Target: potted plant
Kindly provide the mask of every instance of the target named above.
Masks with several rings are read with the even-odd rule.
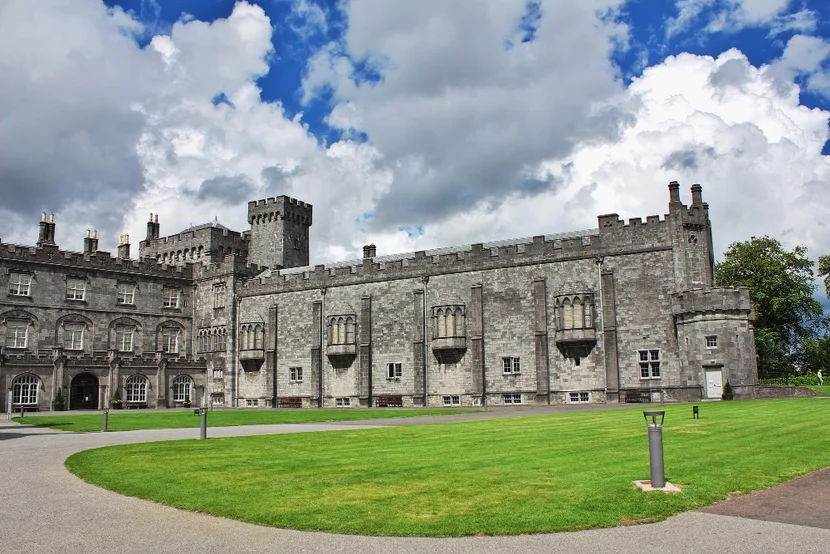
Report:
[[[732,400],[733,398],[733,391],[730,383],[728,379],[723,388],[722,400]]]
[[[112,408],[115,409],[122,409],[123,405],[119,389],[116,389],[113,395],[112,400]]]
[[[65,405],[64,399],[62,395],[62,390],[59,386],[55,395],[54,406],[54,411],[62,411],[64,408],[64,403]]]

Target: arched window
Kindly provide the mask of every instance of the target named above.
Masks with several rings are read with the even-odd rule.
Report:
[[[355,326],[354,321],[351,317],[347,317],[345,324],[345,344],[354,344],[355,340]]]
[[[461,337],[465,336],[465,318],[464,313],[461,308],[458,308],[456,312],[455,325],[455,336]]]
[[[131,375],[126,382],[126,403],[142,403],[146,402],[147,380],[143,375]]]
[[[440,309],[437,314],[438,332],[438,337],[447,337],[447,324],[446,315],[443,309]]]
[[[569,300],[570,299],[565,299],[563,303],[562,311],[563,315],[563,329],[573,329],[574,311],[573,307]]]
[[[573,328],[583,328],[584,318],[583,309],[583,305],[578,297],[574,299],[573,308]]]
[[[174,402],[188,402],[191,400],[192,380],[188,375],[178,375],[173,383],[173,398]]]
[[[256,325],[254,332],[254,348],[259,350],[263,349],[264,337],[264,330],[260,325]]]
[[[16,377],[13,382],[13,405],[37,406],[39,383],[39,379],[33,375],[29,374]]]
[[[590,298],[587,298],[584,305],[584,323],[583,328],[593,328],[592,304],[590,302]]]

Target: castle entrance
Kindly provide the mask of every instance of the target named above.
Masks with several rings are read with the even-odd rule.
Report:
[[[73,378],[70,387],[70,408],[74,410],[93,410],[98,409],[99,391],[99,387],[98,378],[89,373],[81,373]]]

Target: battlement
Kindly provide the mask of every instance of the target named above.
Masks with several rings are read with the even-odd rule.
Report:
[[[0,239],[0,259],[10,263],[26,263],[51,266],[61,266],[70,269],[118,272],[116,273],[183,279],[190,279],[192,275],[191,268],[159,264],[154,260],[147,258],[140,260],[136,260],[112,257],[109,252],[99,251],[88,253],[61,250],[53,246],[37,247],[3,243]]]
[[[672,300],[672,312],[674,316],[710,313],[735,312],[742,312],[751,314],[750,318],[754,320],[754,313],[748,287],[715,287],[713,288],[703,288],[687,290],[674,294]]]
[[[248,221],[253,225],[264,221],[270,221],[279,216],[284,219],[288,217],[296,220],[304,225],[312,225],[312,220],[313,206],[305,202],[284,195],[276,197],[272,197],[248,202]]]
[[[208,264],[197,264],[193,266],[193,275],[195,279],[207,279],[226,274],[233,273],[246,278],[251,278],[265,270],[266,268],[253,263],[247,262],[247,257],[240,255],[228,255],[216,262]]]

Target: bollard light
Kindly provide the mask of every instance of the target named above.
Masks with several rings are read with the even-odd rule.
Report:
[[[204,441],[207,437],[207,408],[200,408],[201,422],[201,428],[200,439]]]
[[[693,419],[699,419],[699,408],[696,404],[694,407],[693,405]]]
[[[108,414],[109,416],[108,410],[105,409],[103,412],[103,432],[107,432],[108,430]]]
[[[644,417],[647,423],[650,461],[650,470],[651,484],[652,488],[664,488],[666,484],[664,472],[663,447],[662,434],[662,427],[665,415],[665,410],[644,410]]]

